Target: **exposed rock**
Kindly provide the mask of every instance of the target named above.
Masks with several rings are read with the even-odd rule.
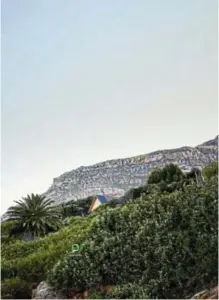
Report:
[[[205,299],[203,297],[207,298],[208,294],[208,290],[204,290],[202,291],[197,293],[190,299]]]
[[[66,297],[59,292],[55,291],[49,284],[44,281],[42,281],[37,287],[34,291],[33,289],[33,294],[32,299],[65,299]]]
[[[162,150],[143,155],[128,158],[112,160],[103,162],[90,166],[83,166],[69,172],[67,172],[54,179],[52,185],[45,194],[47,197],[52,199],[59,203],[71,200],[76,200],[99,193],[103,190],[106,195],[110,195],[114,197],[118,197],[123,196],[125,192],[131,188],[137,187],[146,183],[146,178],[151,170],[162,167],[168,163],[178,164],[185,172],[190,171],[193,167],[200,168],[200,169],[208,165],[209,163],[218,159],[218,135],[216,138],[195,147],[185,147],[169,150]]]
[[[207,289],[200,292],[194,295],[191,299],[218,299],[218,286],[215,287],[215,288],[208,290]]]

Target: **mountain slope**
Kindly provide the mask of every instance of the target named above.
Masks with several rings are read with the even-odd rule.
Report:
[[[179,165],[184,171],[188,171],[195,167],[201,168],[218,159],[218,135],[216,138],[195,147],[184,147],[168,150],[162,150],[143,155],[128,158],[111,160],[103,162],[90,166],[83,166],[69,172],[67,172],[54,179],[52,184],[45,194],[48,197],[54,200],[58,203],[75,199],[75,200],[99,193],[102,189],[105,194],[112,195],[116,197],[122,196],[128,189],[145,184],[148,173],[152,170],[158,167],[161,167],[168,163],[174,163]]]

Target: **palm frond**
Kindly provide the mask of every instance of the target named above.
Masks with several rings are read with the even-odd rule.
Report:
[[[9,219],[13,220],[17,220],[18,222],[14,231],[12,230],[15,234],[19,233],[29,233],[34,236],[38,236],[43,235],[50,229],[58,229],[61,225],[61,213],[59,209],[54,205],[54,201],[50,199],[47,199],[44,195],[32,194],[22,198],[22,200],[14,201],[16,205],[10,207],[7,212]]]

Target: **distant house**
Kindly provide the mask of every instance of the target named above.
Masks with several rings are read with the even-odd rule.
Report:
[[[109,197],[105,195],[96,195],[93,200],[89,208],[88,213],[92,212],[93,211],[98,207],[101,205],[105,204],[112,199],[110,198],[112,197]]]
[[[102,193],[103,194],[94,196],[94,198],[89,208],[88,213],[88,214],[95,210],[95,209],[101,205],[105,204],[112,200],[116,201],[119,204],[125,205],[126,201],[125,197],[115,198],[115,194],[107,195],[105,195],[103,190],[101,190]]]

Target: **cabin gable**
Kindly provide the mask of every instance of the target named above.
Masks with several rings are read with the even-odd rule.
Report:
[[[93,201],[92,202],[88,211],[88,213],[92,212],[93,211],[98,207],[103,204],[107,203],[108,201],[108,199],[104,196],[106,195],[97,195]]]

